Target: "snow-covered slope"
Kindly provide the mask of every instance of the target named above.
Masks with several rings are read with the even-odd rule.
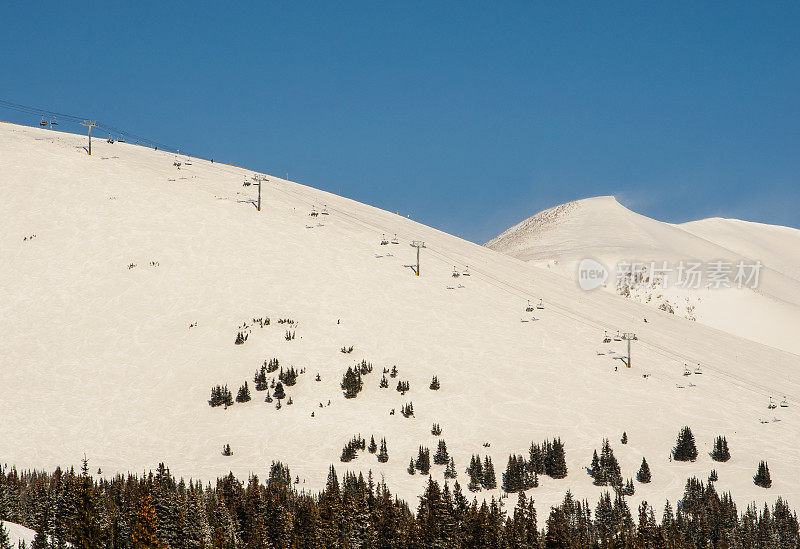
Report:
[[[0,418],[3,461],[26,467],[76,466],[84,453],[104,474],[149,469],[164,460],[176,475],[207,479],[232,471],[244,479],[250,471],[263,476],[272,459],[284,460],[308,490],[322,488],[328,465],[382,475],[397,494],[414,502],[426,479],[405,470],[420,444],[436,449],[430,426],[437,421],[463,482],[471,454],[491,455],[500,477],[510,452],[525,454],[531,442],[558,436],[565,442],[569,475],[560,481],[544,478],[531,495],[544,507],[561,499],[566,490],[595,501],[601,491],[585,472],[594,450],[609,436],[626,478],[634,476],[644,455],[650,464],[654,482],[638,486],[630,505],[678,498],[688,476],[706,477],[713,466],[719,473],[718,490],[732,490],[739,502],[772,500],[780,494],[796,505],[800,498],[800,464],[796,453],[800,400],[797,356],[666,314],[604,292],[584,292],[563,276],[432,229],[398,215],[274,177],[264,183],[262,212],[254,209],[255,188],[242,186],[248,171],[195,159],[174,167],[175,155],[127,144],[94,141],[92,157],[84,153],[85,137],[0,123],[0,304]],[[280,410],[253,389],[253,372],[273,356],[283,365],[306,369]],[[382,465],[368,452],[346,466],[338,461],[343,445],[356,434],[387,438],[389,461]],[[375,366],[357,399],[344,399],[339,384],[346,367],[364,358]],[[671,463],[668,454],[682,425],[691,425],[701,454],[696,463]],[[225,383],[234,392],[247,379],[254,400],[225,409],[208,406],[211,386]],[[623,344],[599,342],[605,330],[637,331],[632,368],[623,368]],[[707,453],[718,434],[727,435],[733,457],[727,464],[713,464]],[[774,485],[768,492],[752,484],[758,460],[768,459]],[[421,276],[413,276],[414,240],[422,240]],[[388,389],[379,388],[383,367],[400,370]],[[702,362],[703,375],[682,376],[684,363]],[[768,398],[786,395],[790,407],[767,410]],[[282,318],[294,319],[295,339],[288,341]],[[398,380],[409,380],[411,391],[404,396],[394,390]],[[526,302],[541,300],[546,308],[526,314]],[[415,417],[403,418],[398,410],[413,401]],[[241,325],[249,336],[243,345],[233,344]],[[442,384],[437,392],[427,388],[434,374]],[[266,316],[273,322],[262,328],[251,319]],[[389,241],[396,233],[399,244],[380,245],[383,233]],[[235,454],[227,458],[219,451],[228,442]],[[472,276],[451,277],[454,265]],[[442,481],[443,466],[434,466],[433,476]],[[310,217],[311,207],[329,214]],[[617,442],[626,430],[629,444]],[[352,355],[339,352],[353,344]]]
[[[740,336],[796,353],[800,353],[800,291],[800,230],[729,220],[712,219],[679,225],[664,223],[630,211],[610,196],[575,201],[541,212],[511,228],[486,244],[490,248],[552,270],[572,279],[576,279],[579,262],[585,258],[599,259],[611,272],[605,288],[609,291],[621,293],[638,301]],[[681,263],[687,268],[692,263],[699,263],[704,275],[718,261],[729,263],[731,288],[706,288],[707,277],[702,279],[699,288],[681,287],[676,284]],[[629,263],[639,262],[650,270],[652,261],[658,269],[667,264],[667,282],[660,284],[618,284],[617,266],[621,261]],[[748,268],[758,260],[762,265],[757,286],[754,290],[748,283],[741,289],[734,282],[739,261]]]
[[[678,226],[684,230],[743,256],[753,258],[758,258],[772,269],[796,280],[800,280],[800,230],[794,228],[743,221],[735,219],[711,218],[685,223]]]
[[[7,521],[0,521],[0,525],[4,526],[9,536],[9,541],[13,549],[17,549],[23,541],[26,547],[30,548],[36,535],[36,532],[19,524]]]

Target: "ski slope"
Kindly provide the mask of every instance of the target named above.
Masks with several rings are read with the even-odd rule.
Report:
[[[23,541],[29,549],[30,548],[36,535],[35,531],[21,525],[7,521],[0,521],[0,525],[4,526],[9,536],[9,541],[13,549],[17,549]]]
[[[566,490],[594,502],[605,488],[593,486],[585,468],[604,437],[610,438],[625,477],[634,477],[644,455],[650,464],[654,482],[638,486],[629,503],[676,501],[690,475],[706,478],[713,467],[719,472],[718,490],[731,490],[739,503],[773,501],[779,494],[796,506],[800,500],[800,463],[797,452],[800,393],[797,355],[649,308],[606,292],[584,292],[561,274],[460,239],[398,215],[270,175],[263,185],[261,213],[253,205],[257,190],[242,183],[253,172],[122,143],[93,142],[93,156],[85,154],[83,136],[0,123],[0,303],[0,388],[0,437],[3,460],[21,467],[77,466],[84,454],[106,474],[147,471],[163,460],[176,475],[210,480],[230,471],[242,478],[256,472],[263,479],[272,460],[285,461],[304,489],[321,490],[331,462],[340,470],[370,471],[414,506],[426,479],[405,471],[420,444],[436,449],[431,423],[439,423],[464,487],[470,455],[492,455],[500,486],[509,453],[527,454],[530,442],[558,436],[565,442],[569,475],[560,481],[544,478],[530,494],[542,510],[562,499]],[[308,371],[287,392],[294,404],[277,409],[253,388],[253,372],[270,357]],[[381,464],[367,452],[347,465],[338,462],[343,445],[356,434],[388,439],[389,462]],[[375,365],[357,399],[345,399],[338,385],[346,368],[363,358]],[[696,463],[672,463],[668,456],[681,426],[691,425],[701,454]],[[225,409],[208,406],[211,386],[226,383],[233,393],[247,379],[254,400]],[[624,368],[622,343],[600,344],[604,330],[636,331],[632,369]],[[713,463],[708,455],[715,435],[726,435],[733,457],[727,464]],[[768,491],[751,482],[760,459],[768,460],[774,485]],[[421,276],[413,276],[414,240],[422,240]],[[383,367],[400,370],[387,389],[378,388]],[[702,363],[704,374],[684,378],[683,363]],[[295,339],[287,342],[281,317],[296,320]],[[786,395],[789,407],[767,410],[768,399]],[[233,344],[243,322],[251,325],[244,345]],[[404,396],[394,390],[398,380],[409,380],[412,389]],[[415,418],[402,418],[399,407],[413,401]],[[529,299],[546,307],[531,314],[524,310]],[[262,329],[250,321],[264,315],[273,322]],[[442,382],[439,392],[427,389],[433,374]],[[432,475],[442,481],[444,466],[433,466]],[[472,275],[452,278],[453,266]],[[400,243],[380,245],[383,235]],[[227,442],[235,454],[220,455]],[[500,488],[477,496],[500,496]],[[309,216],[312,208],[330,215]],[[630,443],[618,443],[625,430]]]
[[[705,288],[705,278],[698,288],[676,287],[677,271],[671,271],[668,284],[635,287],[628,297],[656,308],[665,303],[679,316],[755,341],[794,353],[800,351],[800,276],[800,230],[727,219],[709,219],[678,225],[661,222],[631,211],[623,206],[612,196],[580,200],[543,211],[509,229],[485,245],[490,248],[554,271],[574,280],[579,262],[586,257],[598,260],[612,272],[605,289],[614,293],[617,289],[615,270],[620,261],[649,263],[654,261],[657,268],[665,262],[674,269],[681,263],[699,262],[705,267],[723,260],[735,266],[741,261],[748,265],[762,263],[757,287]]]

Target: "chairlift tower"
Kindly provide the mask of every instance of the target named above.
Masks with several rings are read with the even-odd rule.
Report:
[[[639,340],[635,333],[623,333],[620,338],[627,341],[627,368],[631,368],[631,341]]]
[[[416,248],[416,268],[415,272],[416,276],[420,276],[420,249],[426,247],[424,242],[415,240],[416,241],[412,241],[411,246]]]
[[[85,120],[79,124],[88,126],[88,150],[87,148],[88,155],[91,155],[91,131],[92,127],[94,127],[98,125],[96,121],[89,120]]]
[[[267,180],[266,176],[259,174],[255,174],[252,178],[254,182],[253,184],[258,186],[258,196],[257,211],[261,212],[261,192],[262,182]]]

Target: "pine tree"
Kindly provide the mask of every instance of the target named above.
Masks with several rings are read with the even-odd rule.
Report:
[[[0,549],[13,549],[8,532],[2,522],[0,522]]]
[[[432,390],[439,390],[440,388],[440,383],[437,376],[434,375],[430,384],[429,387]]]
[[[351,399],[356,397],[363,387],[363,382],[361,378],[361,373],[357,366],[355,370],[351,367],[348,367],[348,369],[345,373],[342,380],[341,385],[345,398]]]
[[[497,480],[491,457],[486,455],[483,467],[483,482],[482,487],[488,489],[495,489],[497,486]]]
[[[385,375],[385,373],[382,377],[381,382],[380,380],[379,388],[388,388],[388,381]]]
[[[424,447],[420,445],[419,447],[417,459],[415,463],[416,469],[420,471],[421,474],[427,475],[430,471],[430,453],[429,449]]]
[[[380,449],[377,456],[378,462],[382,463],[386,463],[389,459],[386,440],[385,437],[381,439]]]
[[[416,468],[413,456],[410,460],[410,463],[407,469],[407,472],[411,475],[415,475],[416,471]]]
[[[553,442],[549,454],[546,458],[546,467],[547,473],[551,478],[558,479],[565,478],[568,472],[565,457],[564,446],[559,437],[558,438],[553,440]]]
[[[709,482],[714,482],[718,481],[718,474],[716,470],[712,469],[710,473],[708,478]]]
[[[434,463],[440,465],[444,465],[448,463],[449,459],[449,455],[447,450],[445,441],[439,438],[437,450],[435,454],[433,459]]]
[[[233,453],[231,449],[230,444],[226,443],[223,447],[222,454],[224,456],[229,456],[233,455]]]
[[[283,399],[287,396],[286,395],[282,382],[278,382],[275,387],[273,394],[274,397],[279,400]]]
[[[480,491],[483,485],[483,466],[479,455],[473,455],[471,459],[470,465],[467,470],[470,479],[468,483],[468,489],[473,492]]]
[[[237,402],[242,403],[250,401],[251,397],[247,381],[245,381],[244,385],[240,387],[236,399]]]
[[[367,449],[371,453],[376,453],[378,447],[374,439],[374,435],[372,435],[371,438],[370,443]]]
[[[627,444],[628,440],[627,433],[625,432],[623,432],[623,434],[621,438],[621,443],[624,444],[622,445]]]
[[[451,456],[447,466],[445,469],[444,476],[445,479],[455,479],[457,476],[457,472],[455,466],[453,457]]]
[[[84,456],[79,487],[77,512],[73,524],[73,530],[74,546],[80,549],[98,549],[103,547],[104,536],[99,524],[98,510],[94,495],[94,483],[88,472],[88,461]]]
[[[721,462],[727,462],[730,458],[730,453],[728,447],[726,438],[723,436],[718,436],[714,442],[713,448],[711,456],[714,461]]]
[[[596,449],[594,451],[592,460],[591,465],[591,471],[590,475],[594,477],[595,476],[599,469],[599,458]]]
[[[649,466],[645,458],[643,457],[641,465],[639,470],[637,474],[637,479],[642,483],[647,483],[651,482],[651,474]]]
[[[679,434],[673,456],[676,461],[695,461],[698,454],[696,447],[694,438],[690,428],[686,426],[681,429]]]
[[[755,485],[765,488],[770,488],[772,483],[768,466],[766,461],[761,460],[759,464],[756,475],[753,478]]]

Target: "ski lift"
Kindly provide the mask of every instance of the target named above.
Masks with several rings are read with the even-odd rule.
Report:
[[[246,187],[251,185],[251,182],[250,182],[246,180],[243,182],[243,186]]]
[[[317,217],[319,214],[316,209],[315,206],[312,205],[312,209],[309,215],[313,217]]]
[[[121,136],[120,137],[117,141],[123,143],[125,142],[124,133],[125,132],[121,132]]]
[[[620,334],[618,330],[614,338],[612,339],[615,341],[622,341],[621,335]]]
[[[471,276],[469,271],[468,266],[466,266],[464,271],[462,272],[462,276]]]
[[[703,373],[701,367],[699,363],[698,364],[694,371],[695,374],[701,374]]]
[[[45,127],[49,124],[48,123],[45,119],[43,115],[40,122],[40,126]]]
[[[455,265],[453,271],[452,276],[453,278],[457,278],[460,276],[460,272],[457,269]]]
[[[534,307],[530,304],[530,300],[527,301],[527,306],[525,310],[527,312],[534,312]]]
[[[325,205],[324,204],[323,208],[320,213],[322,215],[329,215],[329,213],[327,210],[327,206]]]
[[[768,409],[775,409],[777,406],[773,400],[771,396],[770,399],[768,406]]]
[[[785,408],[789,406],[786,398],[784,395],[784,397],[780,404],[780,407]]]
[[[542,310],[545,308],[543,302],[543,301],[540,297],[540,299],[539,303],[538,303],[536,308]]]
[[[399,244],[399,241],[397,237],[396,232],[395,234],[391,241],[391,244]]]
[[[53,116],[52,121],[51,119],[50,124],[51,126],[55,126],[59,125],[55,116]]]
[[[683,375],[686,376],[690,376],[691,374],[691,372],[685,364],[684,366],[684,370]]]
[[[111,134],[110,133],[108,134],[107,143],[112,144],[114,143],[114,140]]]
[[[604,337],[602,342],[605,344],[611,342],[611,338],[608,336],[607,331],[604,331]]]
[[[382,234],[380,245],[388,245],[389,243],[390,242],[386,239],[385,234]]]

